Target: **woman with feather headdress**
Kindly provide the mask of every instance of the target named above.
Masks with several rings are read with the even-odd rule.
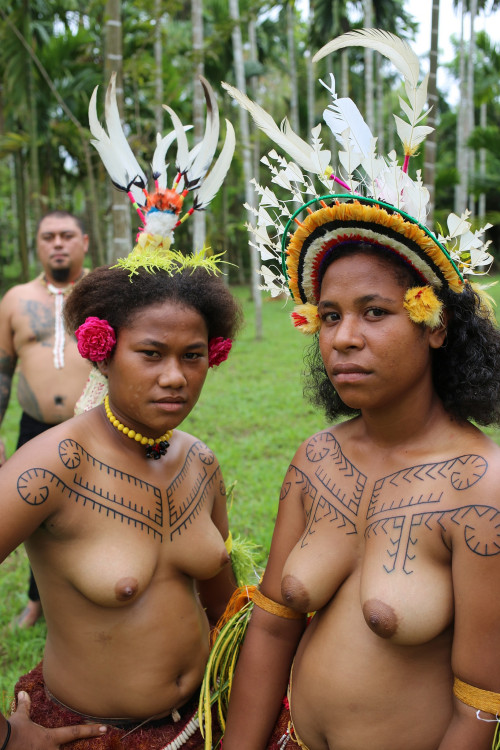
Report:
[[[173,112],[177,144],[177,175],[170,189],[165,185],[165,139],[159,138],[153,162],[154,189],[148,192],[144,174],[127,146],[117,114],[113,80],[108,91],[106,110],[107,133],[96,120],[94,95],[89,112],[95,143],[115,184],[130,193],[144,223],[132,253],[112,267],[101,267],[88,274],[64,311],[67,329],[76,335],[78,350],[100,376],[91,383],[81,413],[23,446],[1,469],[3,522],[0,533],[0,560],[24,541],[39,589],[47,627],[43,663],[18,680],[10,719],[0,718],[0,747],[4,750],[53,750],[67,746],[77,750],[134,749],[147,750],[196,750],[204,746],[197,719],[199,691],[209,652],[210,625],[219,617],[235,587],[223,476],[215,455],[201,440],[178,429],[198,401],[209,369],[226,360],[240,322],[240,308],[221,277],[220,259],[203,249],[193,254],[172,250],[172,233],[181,222],[184,199],[194,190],[194,210],[204,209],[225,176],[234,148],[233,131],[229,125],[225,145],[214,167],[212,162],[218,139],[218,116],[214,93],[203,80],[209,114],[204,141],[190,152],[181,123]]]
[[[376,144],[353,102],[336,98],[333,79],[327,86],[333,97],[325,117],[342,144],[338,170],[334,173],[315,127],[311,146],[294,134],[285,120],[280,129],[264,111],[231,86],[224,86],[291,160],[273,151],[263,160],[272,170],[272,188],[256,186],[261,199],[254,230],[265,263],[264,282],[271,295],[288,290],[296,306],[291,316],[296,327],[314,337],[306,362],[306,393],[334,425],[308,438],[298,449],[284,479],[268,564],[259,589],[253,595],[253,610],[231,690],[223,750],[293,750],[489,750],[500,714],[500,463],[500,448],[474,425],[500,424],[500,335],[485,295],[470,279],[489,258],[480,232],[473,233],[466,216],[449,216],[449,237],[437,237],[424,226],[428,195],[419,178],[409,178],[408,162],[428,130],[421,124],[426,82],[418,84],[418,60],[406,43],[384,32],[364,29],[333,40],[317,57],[353,44],[372,46],[394,61],[405,77],[408,102],[401,100],[407,121],[397,118],[398,132],[405,146],[402,166],[393,152],[386,159],[376,155]],[[341,187],[335,192],[327,188],[334,180]]]

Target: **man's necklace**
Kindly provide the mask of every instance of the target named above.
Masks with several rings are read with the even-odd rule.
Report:
[[[70,293],[73,287],[75,282],[72,282],[66,286],[61,288],[57,287],[48,281],[43,273],[38,278],[46,288],[50,295],[54,297],[54,318],[55,322],[53,355],[55,369],[62,369],[64,365],[65,334],[62,310],[63,308],[64,297]],[[84,275],[84,271],[76,280],[77,281]]]

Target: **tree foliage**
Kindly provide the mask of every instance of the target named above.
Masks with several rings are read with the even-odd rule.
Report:
[[[4,0],[0,9],[0,226],[2,241],[0,248],[0,284],[3,288],[32,274],[35,225],[40,213],[56,206],[80,213],[91,230],[91,243],[96,248],[96,231],[105,245],[109,238],[109,202],[108,179],[96,153],[89,146],[87,107],[93,88],[100,84],[99,111],[102,117],[105,86],[104,59],[105,0]],[[157,107],[153,42],[156,21],[151,0],[122,0],[124,114],[130,145],[147,172],[156,140],[155,111]],[[276,4],[259,0],[240,0],[241,26],[244,36],[252,19],[257,23],[257,60],[246,59],[245,72],[257,99],[279,121],[289,113],[291,97],[284,2]],[[192,50],[190,9],[182,0],[163,0],[160,22],[164,53],[161,73],[164,101],[173,107],[185,123],[192,119],[194,54]],[[317,0],[312,1],[313,23],[294,10],[294,25],[301,136],[307,137],[306,52],[314,52],[333,36],[363,24],[359,14],[360,3]],[[488,172],[481,187],[475,174],[474,190],[485,190],[489,200],[499,203],[498,166],[499,80],[500,56],[487,37],[478,36],[476,106],[486,100],[488,109],[488,129],[475,130],[470,141],[471,147],[489,149]],[[237,150],[233,165],[223,189],[207,213],[207,241],[216,252],[228,250],[229,260],[241,262],[248,269],[241,153]],[[204,72],[217,92],[222,118],[238,119],[233,103],[221,94],[220,80],[234,82],[231,38],[232,26],[226,0],[204,0]],[[450,185],[454,179],[454,109],[441,94],[439,109],[439,138],[436,207],[450,203]],[[415,26],[400,0],[374,2],[376,24],[411,37]],[[397,110],[397,92],[392,69],[384,62],[385,137],[390,142],[393,123],[389,113]],[[360,105],[363,101],[363,56],[350,49],[349,93]],[[323,88],[316,83],[315,122],[319,122],[327,99]],[[190,226],[186,221],[176,243],[190,248]],[[165,133],[171,126],[168,115],[164,114]],[[325,75],[325,67],[319,67],[316,78]],[[93,201],[97,207],[97,225],[93,215]],[[94,252],[93,263],[103,260]],[[167,156],[174,161],[174,149]]]

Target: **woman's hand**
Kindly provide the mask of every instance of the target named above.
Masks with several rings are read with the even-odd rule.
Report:
[[[30,718],[30,696],[22,690],[18,695],[16,712],[8,719],[12,730],[8,745],[8,750],[27,750],[55,750],[68,743],[78,739],[94,737],[104,734],[107,730],[107,726],[96,724],[85,724],[53,728],[45,728],[32,722]]]

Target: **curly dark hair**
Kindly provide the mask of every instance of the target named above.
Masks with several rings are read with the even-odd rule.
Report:
[[[447,336],[444,347],[432,351],[432,371],[434,387],[448,413],[458,420],[472,420],[481,425],[500,425],[500,331],[494,322],[483,313],[479,295],[468,283],[461,293],[454,293],[447,286],[435,291],[448,313]],[[319,337],[316,333],[313,341],[305,352],[304,393],[309,402],[323,410],[328,421],[334,421],[340,417],[358,415],[360,411],[345,404],[335,390],[326,372],[319,348]],[[345,246],[335,252],[322,269],[322,276],[330,264],[352,252],[363,254],[373,254],[387,258],[393,264],[398,282],[405,288],[423,284],[422,278],[388,249],[360,244]]]
[[[169,300],[197,310],[206,322],[209,340],[215,337],[233,338],[240,326],[242,318],[239,304],[232,295],[221,277],[202,269],[185,269],[171,274],[161,269],[152,274],[142,268],[130,278],[128,270],[104,266],[94,270],[78,282],[65,303],[64,314],[67,331],[74,332],[90,315],[107,320],[118,336],[120,331],[139,310]]]

